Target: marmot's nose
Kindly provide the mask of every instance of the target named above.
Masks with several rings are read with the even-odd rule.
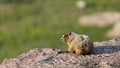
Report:
[[[63,37],[61,37],[60,40],[63,40]]]
[[[63,41],[64,41],[64,35],[62,35],[63,36],[59,39]]]

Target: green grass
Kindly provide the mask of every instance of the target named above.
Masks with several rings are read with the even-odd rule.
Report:
[[[89,4],[88,5],[85,9],[81,10],[77,9],[75,4],[77,0],[35,0],[34,2],[27,0],[11,0],[8,2],[6,2],[10,0],[2,0],[0,2],[1,3],[0,6],[0,61],[3,61],[4,58],[12,58],[17,56],[22,53],[26,52],[31,49],[34,48],[57,48],[65,50],[67,49],[66,43],[65,45],[60,39],[61,35],[65,33],[66,32],[72,31],[81,34],[86,34],[90,36],[93,40],[94,41],[101,41],[109,39],[105,37],[105,32],[113,26],[111,25],[104,28],[92,27],[84,27],[79,25],[77,21],[79,17],[85,14],[89,14],[97,12],[105,11],[109,11],[109,10],[113,11],[117,10],[118,11],[120,10],[119,6],[120,1],[116,0],[102,0],[98,1],[94,0],[87,0],[85,1]]]

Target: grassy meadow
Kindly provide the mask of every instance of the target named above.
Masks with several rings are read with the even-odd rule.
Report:
[[[87,6],[86,8],[81,10],[76,7],[76,1],[78,0],[0,0],[0,62],[1,62],[6,58],[12,58],[16,57],[22,53],[29,51],[30,49],[37,48],[56,48],[64,50],[68,49],[67,48],[66,44],[62,43],[60,39],[61,35],[65,33],[66,32],[72,31],[81,34],[86,34],[90,36],[93,40],[94,41],[98,41],[109,40],[105,36],[106,31],[110,29],[112,26],[113,25],[106,26],[108,27],[101,28],[93,26],[94,27],[85,27],[81,26],[78,22],[79,17],[85,14],[89,14],[97,12],[106,11],[120,11],[119,5],[120,7],[120,1],[118,0],[97,0],[99,1],[93,0],[84,0],[87,2]]]

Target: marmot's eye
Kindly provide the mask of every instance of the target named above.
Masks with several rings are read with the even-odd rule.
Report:
[[[80,36],[83,41],[85,39],[81,36]]]
[[[67,35],[67,34],[63,36],[65,37],[69,36]]]

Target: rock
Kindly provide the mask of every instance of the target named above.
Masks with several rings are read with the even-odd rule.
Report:
[[[116,37],[120,37],[120,12],[104,12],[100,13],[97,13],[84,16],[81,16],[79,19],[79,23],[83,26],[93,26],[104,27],[111,24],[114,24],[113,28],[106,33],[107,37],[110,38]]]
[[[104,27],[110,24],[112,24],[118,22],[120,19],[120,13],[118,12],[103,12],[101,13],[97,13],[84,16],[81,16],[79,19],[79,23],[84,26],[93,26]]]
[[[37,48],[33,49],[28,52],[21,55],[15,58],[11,59],[6,59],[0,64],[0,68],[119,68],[120,66],[120,39],[118,38],[116,38],[108,41],[98,42],[94,42],[94,47],[95,47],[89,55],[83,55],[77,56],[76,54],[72,53],[66,53],[66,52],[59,49],[42,48]]]
[[[76,3],[77,8],[82,9],[86,7],[86,2],[83,0],[78,0]]]
[[[107,35],[108,38],[119,37],[120,37],[120,21],[114,25],[112,29],[108,31],[106,35]]]

